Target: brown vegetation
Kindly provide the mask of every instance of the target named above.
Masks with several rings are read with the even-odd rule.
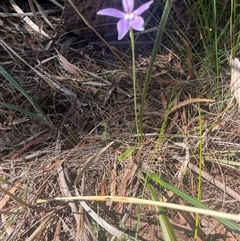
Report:
[[[67,33],[62,21],[71,29],[83,27],[69,11],[68,5],[62,19],[62,10],[50,1],[37,1],[47,14],[45,21],[42,12],[30,17],[39,28],[34,30],[19,12],[18,16],[2,15],[0,19],[0,65],[10,73],[42,109],[51,122],[43,124],[17,111],[0,104],[0,177],[10,183],[1,183],[1,187],[32,206],[26,209],[4,192],[0,193],[0,211],[1,215],[0,228],[2,237],[7,240],[24,240],[35,235],[34,240],[107,240],[113,237],[91,217],[91,213],[95,213],[111,226],[110,231],[115,228],[132,236],[136,236],[136,229],[138,225],[138,240],[162,240],[162,234],[154,207],[108,202],[58,202],[36,205],[35,201],[39,198],[75,195],[74,183],[80,195],[112,195],[142,198],[143,187],[142,181],[137,174],[151,171],[195,198],[197,189],[199,154],[199,126],[202,126],[204,155],[201,201],[214,210],[237,214],[240,209],[240,189],[239,166],[227,165],[229,161],[239,162],[240,150],[239,107],[234,103],[230,106],[229,84],[230,79],[228,74],[223,74],[220,93],[222,101],[217,100],[213,93],[214,86],[206,72],[191,55],[190,47],[175,36],[176,45],[172,46],[165,37],[161,48],[162,52],[157,56],[147,97],[143,124],[145,136],[144,142],[123,161],[119,162],[119,158],[128,148],[137,146],[134,115],[132,80],[107,47],[97,39],[89,39],[91,31],[80,31],[80,38],[72,33]],[[201,215],[200,219],[199,240],[240,240],[239,234],[229,231],[221,224],[210,217]],[[137,80],[142,89],[154,39],[154,25],[152,31],[141,36],[136,43]],[[167,210],[167,214],[173,226],[179,240],[193,240],[194,221],[195,216],[190,213]],[[0,102],[14,105],[34,113],[33,105],[1,75],[0,80]],[[131,65],[130,44],[127,38],[121,42],[112,39],[108,42],[130,68]],[[181,2],[173,6],[172,14],[182,25],[186,21],[187,11]],[[88,1],[88,6],[82,6],[86,1],[80,1],[79,9],[90,9],[93,15],[100,8],[105,7],[106,1]],[[183,205],[189,205],[168,191],[155,187],[164,200]],[[6,14],[17,13],[10,1],[1,1],[0,12]],[[24,12],[32,12],[27,1],[15,1]],[[109,33],[114,36],[114,30],[106,31],[106,27],[99,32],[107,39]],[[181,168],[184,162],[188,163],[188,171],[183,175]],[[176,46],[181,46],[187,56],[181,56]],[[194,77],[192,70],[198,70],[203,76]],[[143,198],[151,199],[150,194],[146,191]],[[157,138],[162,127],[161,141]],[[141,99],[141,94],[137,93],[138,104]],[[106,20],[101,17],[101,24]],[[141,213],[140,223],[137,220]],[[94,18],[92,24],[97,25]],[[58,1],[61,5],[65,1]],[[184,16],[181,22],[180,15]],[[166,127],[163,123],[166,118]]]

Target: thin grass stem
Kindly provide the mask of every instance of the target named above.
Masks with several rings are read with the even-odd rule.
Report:
[[[200,139],[198,144],[199,148],[199,165],[198,182],[198,186],[197,199],[200,203],[201,199],[201,189],[202,177],[202,173],[203,155],[203,148],[202,144],[203,138],[203,131],[202,120],[200,104],[198,102],[198,107],[199,131],[199,135]],[[199,217],[199,213],[196,213],[195,229],[194,232],[194,237],[196,240],[198,235]]]
[[[129,33],[131,42],[132,56],[132,76],[133,82],[134,100],[134,109],[135,117],[136,129],[137,133],[138,143],[140,143],[142,134],[142,130],[139,130],[138,114],[137,107],[137,89],[136,72],[135,55],[135,44],[133,30],[134,29],[130,28],[130,32]]]

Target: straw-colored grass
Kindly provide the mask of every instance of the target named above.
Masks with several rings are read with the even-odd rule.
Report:
[[[165,3],[154,1],[146,31],[135,37],[136,79],[139,86],[134,95],[131,69],[132,63],[129,38],[117,42],[114,38],[103,41],[99,38],[83,40],[65,30],[62,18],[64,1],[1,1],[0,13],[0,132],[0,240],[159,240],[239,240],[240,181],[239,177],[240,149],[240,113],[237,95],[238,91],[238,78],[239,26],[238,1],[212,1],[205,6],[203,1],[175,1],[160,21]],[[140,131],[144,134],[139,142],[136,124],[136,115],[140,121]],[[159,49],[154,45],[156,36],[160,37]],[[97,27],[86,22],[87,27],[97,31]],[[216,23],[210,23],[211,10]],[[159,31],[158,26],[165,26],[163,32]],[[198,16],[203,16],[201,23]],[[232,71],[229,63],[231,57]],[[88,16],[81,16],[86,20]]]

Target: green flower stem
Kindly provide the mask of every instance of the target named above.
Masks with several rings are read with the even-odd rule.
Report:
[[[138,139],[138,143],[140,143],[140,139],[139,126],[138,119],[137,102],[137,88],[136,73],[135,56],[135,44],[133,30],[134,29],[130,28],[130,34],[129,32],[131,42],[132,56],[132,77],[133,81],[134,99],[134,107],[135,117],[136,127]]]

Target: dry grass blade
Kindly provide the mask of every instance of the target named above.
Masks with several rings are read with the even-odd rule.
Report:
[[[63,196],[70,195],[71,195],[71,194],[68,183],[66,179],[66,174],[63,168],[62,167],[61,165],[58,169],[59,177],[60,186]],[[76,221],[78,221],[79,217],[77,205],[73,202],[69,202],[69,206],[70,206],[74,215]]]
[[[103,228],[111,234],[117,237],[117,238],[128,237],[130,237],[129,236],[125,234],[121,231],[115,228],[109,224],[96,213],[88,206],[86,202],[82,201],[80,203],[88,214]]]
[[[36,24],[39,25],[38,19],[36,13],[33,3],[33,0],[28,0],[28,1],[30,8],[30,9],[33,14]]]
[[[21,148],[21,150],[14,154],[11,159],[13,159],[11,160],[15,159],[20,156],[24,153],[30,148],[35,145],[47,139],[49,135],[47,134],[48,135],[44,135],[32,140],[25,144],[23,148]]]
[[[51,215],[55,213],[52,213],[54,212],[48,214],[48,215],[41,223],[37,228],[31,235],[30,237],[25,240],[27,241],[31,241],[35,239],[39,233],[42,233],[45,228],[49,225],[52,218],[53,216]]]
[[[230,59],[231,73],[231,90],[232,94],[235,98],[238,104],[238,105],[240,109],[240,62],[238,58],[232,58]]]
[[[89,169],[90,165],[91,166],[98,161],[101,157],[106,151],[114,142],[113,140],[112,142],[107,145],[107,146],[103,148],[96,154],[93,157],[89,158],[89,159],[82,169],[78,174],[76,178],[74,183],[75,187],[75,189],[77,185],[80,180],[85,172]]]
[[[32,21],[28,16],[25,16],[23,19],[26,23],[27,24],[36,32],[40,34],[45,37],[50,38],[50,37],[47,33],[42,30],[33,22]],[[15,0],[9,0],[12,6],[18,14],[19,13],[24,13],[21,9],[14,1]]]
[[[178,179],[180,180],[182,179],[188,165],[190,161],[189,148],[187,141],[187,137],[185,137],[184,143],[178,143],[177,145],[182,147],[185,151],[185,158],[184,156],[183,161],[181,167],[179,168],[178,175]]]
[[[76,75],[74,76],[79,76],[79,74],[82,74],[81,70],[76,66],[73,64],[72,64],[64,57],[56,50],[56,51],[58,55],[58,59],[60,63],[61,67],[62,67],[71,74]]]
[[[0,43],[3,47],[5,49],[9,52],[10,52],[25,64],[32,70],[40,77],[47,82],[50,87],[54,89],[59,85],[55,86],[56,85],[51,79],[44,75],[33,67],[26,61],[17,53],[16,52],[13,48],[6,43],[3,39],[0,39]]]
[[[126,192],[127,185],[134,176],[137,170],[138,166],[142,151],[144,144],[140,146],[133,160],[129,169],[127,168],[126,168],[124,173],[124,177],[121,184],[120,189],[120,196],[125,196]],[[117,207],[116,205],[116,210],[118,213],[122,213],[123,211],[123,207],[122,203],[118,203]]]
[[[83,200],[90,201],[88,200],[95,201],[107,201],[112,199],[112,200],[116,202],[131,203],[147,205],[158,206],[168,208],[196,213],[222,218],[229,220],[239,221],[239,214],[233,214],[220,212],[209,209],[198,208],[190,206],[183,206],[178,204],[174,204],[169,202],[154,201],[150,200],[135,198],[128,197],[114,196],[116,197],[108,196],[77,196],[75,197],[60,197],[48,199],[39,199],[35,202],[38,204],[49,202],[64,201]]]
[[[46,71],[44,74],[39,71],[35,68],[33,67],[28,63],[18,54],[2,39],[0,39],[0,43],[1,45],[12,53],[20,60],[25,64],[40,77],[45,81],[46,81],[49,86],[53,89],[55,90],[56,89],[60,91],[69,96],[73,97],[74,99],[76,98],[76,94],[71,90],[53,81],[50,77],[46,75]],[[78,103],[78,100],[77,101]]]
[[[115,160],[114,165],[114,166],[111,172],[110,183],[110,194],[111,196],[115,196],[117,185],[116,179],[117,175],[117,170],[116,172],[117,165]],[[110,202],[106,202],[106,205],[109,206],[109,210],[111,208],[112,204],[112,200],[108,201]]]
[[[192,79],[194,78],[194,72],[192,64],[192,59],[193,55],[192,50],[190,45],[184,37],[182,37],[176,30],[176,32],[182,41],[184,46],[185,46],[186,52],[186,62],[188,73],[189,78]]]
[[[29,16],[33,16],[34,14],[30,12],[28,13],[2,13],[1,11],[0,16],[1,17],[5,18],[12,17],[16,17]],[[47,10],[46,13],[54,13],[58,12],[58,10]],[[38,15],[41,13],[37,12],[36,11],[36,15]],[[7,29],[8,29],[7,25],[6,28]]]
[[[59,3],[55,0],[48,0],[50,1],[57,6],[63,10],[64,8],[64,6]]]
[[[118,237],[119,238],[126,236],[124,233],[118,230],[109,224],[96,213],[89,207],[85,201],[81,201],[80,203],[81,205],[84,209],[100,226],[113,235]],[[74,183],[75,185],[76,196],[77,195],[79,195],[76,186],[86,171],[87,170],[88,170],[90,166],[97,162],[100,158],[106,151],[114,142],[114,141],[110,143],[106,146],[107,147],[102,148],[97,154],[90,158],[82,169],[77,176]]]
[[[238,214],[233,217],[239,220],[238,212],[240,208],[239,175],[239,106],[235,98],[239,96],[236,90],[239,83],[232,84],[232,95],[230,90],[229,67],[220,61],[219,76],[223,79],[215,85],[216,76],[209,61],[212,55],[205,56],[198,28],[194,30],[194,23],[185,1],[174,1],[177,7],[169,14],[168,23],[164,29],[161,45],[157,45],[155,61],[150,76],[143,118],[144,140],[148,140],[141,149],[137,142],[136,127],[134,120],[133,91],[133,84],[129,76],[132,62],[128,36],[122,41],[113,40],[117,37],[116,19],[96,15],[97,11],[106,7],[122,8],[120,0],[111,1],[79,0],[71,0],[77,8],[79,15],[66,0],[29,0],[25,1],[0,1],[0,64],[16,81],[43,111],[43,115],[25,97],[17,85],[2,74],[0,78],[0,102],[4,103],[0,108],[0,173],[1,187],[31,205],[29,209],[20,204],[6,192],[0,191],[0,204],[6,205],[0,211],[0,240],[79,240],[115,240],[132,240],[132,237],[124,237],[124,233],[135,235],[135,240],[164,240],[165,231],[159,224],[161,211],[142,198],[150,199],[149,190],[144,189],[142,178],[148,172],[164,179],[166,183],[173,183],[172,188],[181,186],[181,191],[191,197],[196,195],[198,181],[199,143],[203,143],[204,167],[202,174],[201,202],[208,208],[230,214]],[[178,240],[192,240],[195,221],[192,214],[200,210],[190,210],[184,203],[194,204],[180,196],[183,201],[179,207],[187,211],[168,208],[166,214],[173,226]],[[235,231],[240,230],[236,222],[227,222],[211,216],[208,210],[201,217],[201,228],[204,232],[204,240],[212,240],[221,239],[223,233],[230,241],[230,237],[240,240]],[[147,34],[136,39],[136,69],[138,84],[143,88],[156,33],[146,30]],[[154,184],[155,194],[161,194],[164,188],[164,198],[179,203],[174,190],[160,184]],[[155,12],[150,9],[152,21],[146,27],[158,25],[165,2],[159,7],[158,1],[154,1]],[[49,202],[36,208],[32,202],[39,197],[62,197],[66,201]],[[100,33],[110,46],[123,60],[130,70],[126,70],[116,57],[96,35],[94,30]],[[232,81],[239,74],[236,58],[233,62],[232,73]],[[15,192],[12,188],[17,177],[21,178],[21,185]],[[25,15],[35,23],[36,31],[32,30],[26,20]],[[212,103],[216,96],[215,86],[220,97],[225,96],[224,100]],[[20,110],[26,110],[39,118],[46,115],[46,123],[29,114]],[[115,140],[113,145],[103,154],[105,145]],[[130,155],[124,155],[126,147],[134,147]],[[182,37],[173,34],[184,26]],[[218,49],[223,59],[227,50]],[[225,105],[230,95],[234,104]],[[38,32],[42,30],[49,35],[51,40]],[[15,2],[22,11],[12,9]],[[136,94],[137,102],[140,104],[141,94]],[[51,218],[44,224],[46,218],[52,210]],[[130,197],[140,197],[126,203]],[[98,197],[89,198],[97,193]],[[15,105],[15,109],[6,104]],[[184,169],[189,169],[185,176]]]
[[[112,226],[103,219],[96,213],[91,209],[85,201],[80,201],[80,204],[89,215],[103,228],[111,234],[116,236],[119,238],[123,237],[125,234]],[[64,171],[60,166],[58,170],[59,174],[59,178],[61,183],[63,194],[65,196],[71,196],[71,193],[68,186],[65,178]],[[72,201],[69,201],[69,204],[71,208],[74,215],[75,219],[77,223],[81,220],[80,215],[78,211],[76,203]]]
[[[14,228],[10,225],[7,225],[6,229],[5,227],[5,231],[9,236],[14,232]],[[7,219],[4,214],[1,214],[1,219],[2,223],[7,223]]]
[[[191,103],[200,103],[204,102],[209,103],[214,102],[216,101],[212,99],[200,98],[192,98],[187,100],[186,100],[172,107],[172,108],[168,114],[169,114],[182,107]]]
[[[124,73],[120,73],[122,72],[118,73],[117,77],[116,78],[113,82],[109,88],[105,93],[104,99],[103,102],[103,106],[105,106],[112,93],[117,86],[119,82],[120,82],[123,77],[125,77],[126,74]]]
[[[236,200],[240,200],[240,194],[239,194],[232,189],[227,186],[220,181],[216,178],[213,177],[213,176],[202,170],[201,173],[202,177],[207,180],[212,184],[219,188],[220,190],[225,191],[228,195],[232,197]],[[196,173],[198,174],[200,171],[200,169],[193,164],[192,163],[188,163],[188,168],[192,170]],[[174,155],[174,159],[175,157],[179,162],[183,163],[185,159],[180,156]]]
[[[54,30],[55,28],[54,27],[48,19],[46,14],[44,10],[39,3],[35,0],[34,1],[34,2],[38,9],[41,14],[42,17],[48,25],[50,27]],[[30,1],[32,0],[28,0]]]

